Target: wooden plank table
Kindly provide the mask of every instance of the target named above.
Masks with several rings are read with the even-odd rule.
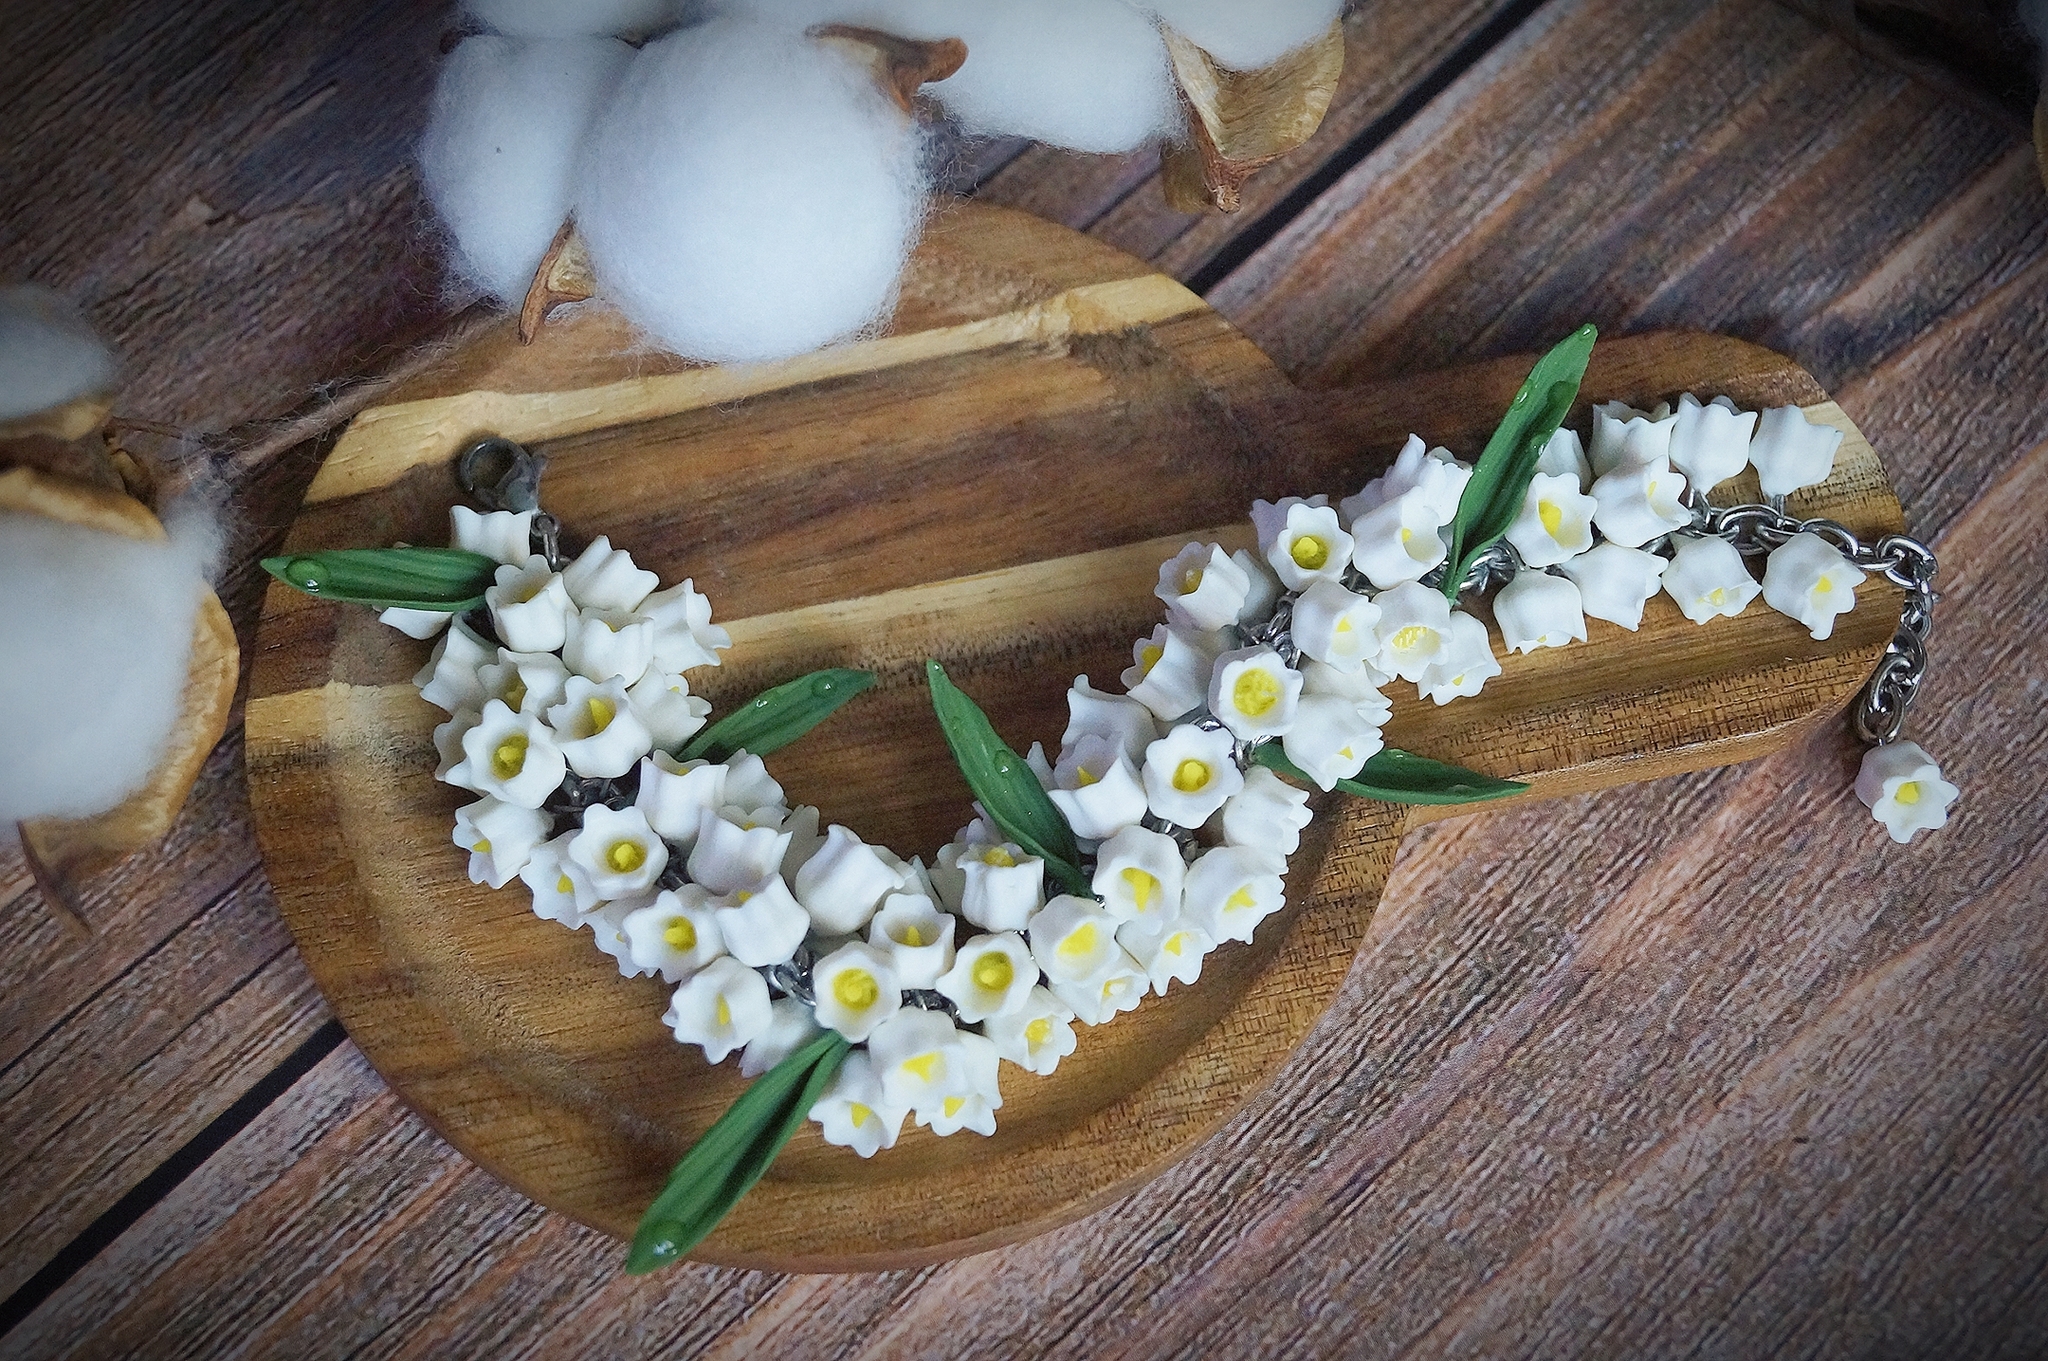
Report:
[[[1914,727],[1967,792],[1948,831],[1906,849],[1884,842],[1846,787],[1857,751],[1839,730],[1752,765],[1432,826],[1410,840],[1347,986],[1286,1077],[1185,1164],[1117,1207],[1027,1244],[915,1273],[810,1279],[696,1267],[629,1281],[617,1244],[536,1207],[461,1160],[383,1087],[331,1018],[280,922],[251,836],[238,735],[222,744],[170,840],[81,887],[90,937],[69,933],[16,858],[0,858],[0,1344],[6,1355],[1153,1355],[2036,1355],[2048,1346],[2048,932],[2048,792],[2044,792],[2048,471],[2048,209],[2019,97],[1827,26],[1837,6],[1757,0],[1369,0],[1350,17],[1350,65],[1327,132],[1253,185],[1240,217],[1192,220],[1167,210],[1147,158],[1087,159],[1005,145],[960,150],[958,184],[1089,231],[1191,282],[1304,385],[1351,382],[1532,348],[1586,317],[1613,334],[1674,324],[1722,330],[1789,352],[1831,389],[1886,459],[1914,531],[1934,538],[1944,564],[1936,665]],[[0,57],[0,273],[73,291],[130,362],[125,411],[216,434],[174,452],[215,465],[236,491],[238,567],[221,592],[249,644],[260,588],[248,563],[277,542],[313,468],[276,450],[471,302],[442,281],[408,161],[445,20],[404,3],[86,0],[22,12]]]

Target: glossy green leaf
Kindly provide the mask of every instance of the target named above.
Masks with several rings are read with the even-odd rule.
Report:
[[[770,689],[692,738],[679,753],[682,760],[726,761],[742,750],[755,755],[766,755],[797,740],[853,698],[874,685],[878,677],[871,671],[836,668],[814,672]]]
[[[285,584],[320,599],[382,608],[406,608],[456,613],[480,606],[500,564],[486,556],[459,548],[405,548],[332,550],[262,559],[261,567]]]
[[[685,1155],[639,1223],[627,1262],[628,1273],[644,1274],[679,1260],[708,1235],[746,1192],[755,1185],[828,1087],[852,1046],[842,1035],[828,1031],[756,1079]]]
[[[1544,447],[1560,427],[1576,399],[1598,333],[1589,322],[1555,346],[1538,361],[1482,453],[1463,492],[1454,522],[1443,592],[1454,602],[1473,563],[1500,539],[1518,515]]]
[[[937,717],[956,761],[976,799],[1008,839],[1044,861],[1048,871],[1071,893],[1086,895],[1092,891],[1078,867],[1079,854],[1071,830],[1022,757],[1000,740],[981,707],[955,686],[937,661],[927,660],[927,676]]]
[[[1340,792],[1394,803],[1448,805],[1487,801],[1525,792],[1529,786],[1519,782],[1500,779],[1396,749],[1385,748],[1367,761],[1356,778],[1338,781],[1335,787]],[[1281,743],[1270,741],[1253,748],[1254,762],[1313,787],[1314,782],[1285,756]]]

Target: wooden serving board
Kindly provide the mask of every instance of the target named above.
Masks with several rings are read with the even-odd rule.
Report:
[[[1111,685],[1160,611],[1151,592],[1159,562],[1194,537],[1246,544],[1252,498],[1357,490],[1413,432],[1474,456],[1529,366],[1517,358],[1339,392],[1301,394],[1203,301],[1132,257],[1020,213],[966,205],[938,217],[910,269],[889,334],[775,366],[703,369],[648,355],[602,310],[557,320],[531,349],[516,345],[509,320],[368,409],[330,446],[287,549],[445,541],[454,454],[484,432],[528,442],[552,460],[542,494],[576,547],[602,532],[668,581],[692,577],[735,637],[724,667],[692,678],[723,709],[768,684],[825,664],[875,668],[883,685],[770,764],[792,797],[905,855],[931,853],[968,819],[968,798],[931,715],[920,663],[936,655],[1017,746],[1059,742],[1071,676]],[[610,1232],[627,1235],[682,1152],[744,1087],[734,1064],[712,1069],[662,1027],[663,984],[622,978],[585,935],[533,917],[523,890],[473,887],[449,835],[462,792],[434,782],[430,731],[441,718],[408,684],[427,651],[358,609],[320,604],[273,584],[262,623],[247,723],[250,790],[265,857],[291,929],[349,1033],[393,1086],[465,1154],[543,1203]],[[997,1135],[939,1138],[909,1127],[895,1149],[865,1162],[803,1130],[697,1257],[791,1271],[911,1266],[1015,1241],[1108,1204],[1192,1149],[1285,1062],[1351,967],[1405,828],[1441,812],[1350,802],[1328,807],[1291,867],[1289,910],[1210,958],[1200,981],[1092,1030],[1050,1080],[1006,1068]],[[1481,695],[1438,709],[1396,683],[1390,743],[1562,794],[1749,758],[1838,713],[1875,664],[1897,618],[1897,594],[1872,581],[1826,643],[1757,602],[1742,618],[1695,627],[1660,596],[1635,635],[1594,620],[1589,643],[1514,658]],[[1899,528],[1899,509],[1871,449],[1812,378],[1783,357],[1724,337],[1667,333],[1601,343],[1583,391],[1589,401],[1726,393],[1748,408],[1795,402],[1847,433],[1834,477],[1793,503],[1870,535]]]

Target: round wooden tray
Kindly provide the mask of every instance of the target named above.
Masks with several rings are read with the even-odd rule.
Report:
[[[1017,747],[1060,738],[1068,679],[1081,672],[1110,685],[1157,614],[1157,563],[1195,536],[1243,544],[1253,497],[1356,490],[1413,431],[1474,455],[1529,365],[1519,358],[1337,393],[1301,394],[1201,300],[1133,258],[1027,215],[967,205],[939,217],[914,261],[888,335],[774,366],[701,369],[635,351],[617,320],[599,309],[560,318],[526,349],[506,322],[361,414],[331,448],[287,541],[288,550],[445,540],[456,452],[484,432],[523,440],[551,459],[542,495],[576,547],[601,532],[670,582],[691,576],[735,635],[726,665],[691,679],[721,707],[817,665],[867,665],[884,683],[770,764],[791,797],[906,855],[931,853],[968,819],[968,798],[931,716],[920,663],[938,656]],[[614,1234],[628,1234],[677,1158],[745,1086],[732,1063],[712,1069],[662,1027],[663,984],[622,978],[585,935],[533,917],[522,890],[474,887],[449,836],[462,793],[432,780],[434,711],[408,683],[427,651],[357,609],[322,605],[273,584],[261,628],[247,726],[251,797],[267,864],[291,929],[349,1033],[394,1087],[465,1154],[547,1205]],[[792,1271],[917,1265],[1018,1240],[1114,1201],[1196,1146],[1287,1059],[1349,969],[1412,811],[1361,802],[1330,810],[1292,865],[1289,910],[1208,961],[1202,980],[1093,1030],[1049,1080],[1006,1069],[997,1135],[937,1138],[918,1128],[868,1162],[802,1131],[696,1257]],[[1439,710],[1398,685],[1390,742],[1561,793],[1747,758],[1840,708],[1874,664],[1897,618],[1895,595],[1874,583],[1827,643],[1764,608],[1699,629],[1659,598],[1636,635],[1596,622],[1588,644],[1512,658],[1482,695]],[[1898,527],[1898,507],[1868,446],[1810,377],[1779,355],[1724,338],[1669,333],[1601,345],[1584,392],[1647,403],[1687,387],[1759,406],[1794,401],[1849,432],[1834,478],[1794,503],[1870,534]]]

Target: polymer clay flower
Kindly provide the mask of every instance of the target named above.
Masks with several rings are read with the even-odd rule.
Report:
[[[1504,535],[1528,567],[1538,569],[1556,565],[1585,552],[1593,546],[1593,518],[1599,507],[1597,499],[1581,492],[1577,474],[1547,475],[1539,472],[1532,477],[1521,510]]]
[[[868,1051],[881,1081],[884,1098],[889,1104],[907,1106],[922,1117],[939,1108],[945,1097],[966,1093],[970,1079],[960,1032],[943,1012],[904,1008],[876,1027],[868,1039]]]
[[[1418,681],[1443,650],[1451,616],[1450,604],[1441,592],[1414,582],[1392,588],[1374,597],[1382,615],[1374,628],[1379,646],[1371,662],[1380,672],[1409,681]]]
[[[1676,418],[1667,405],[1661,404],[1652,412],[1640,411],[1619,400],[1594,406],[1591,447],[1588,451],[1588,460],[1596,481],[1618,467],[1667,461]]]
[[[1167,606],[1169,620],[1186,628],[1208,631],[1235,624],[1253,584],[1249,576],[1220,545],[1191,543],[1161,566],[1155,593]]]
[[[486,697],[477,674],[480,667],[496,660],[497,648],[485,640],[458,617],[437,643],[427,663],[412,680],[424,699],[451,714],[465,709],[482,710]]]
[[[1673,541],[1673,556],[1662,577],[1662,586],[1690,620],[1701,625],[1716,617],[1738,615],[1762,590],[1752,577],[1738,550],[1725,540],[1711,536],[1680,536]]]
[[[379,622],[394,628],[412,638],[422,640],[433,637],[446,627],[454,617],[453,612],[447,611],[392,607],[380,611],[378,615]]]
[[[963,878],[959,912],[971,923],[988,931],[1019,931],[1043,903],[1044,862],[1013,843],[977,846],[970,854],[961,856],[957,862]]]
[[[1128,922],[1118,929],[1118,942],[1146,973],[1154,993],[1164,996],[1171,981],[1191,985],[1199,979],[1203,959],[1216,948],[1216,941],[1202,927],[1183,916],[1155,926]]]
[[[478,512],[468,507],[457,505],[450,509],[452,546],[492,558],[502,564],[522,564],[531,554],[531,527],[533,512],[512,512],[504,511]]]
[[[1686,485],[1684,477],[1662,460],[1645,463],[1624,463],[1604,474],[1593,484],[1592,495],[1598,504],[1592,522],[1608,540],[1626,547],[1637,547],[1691,524],[1692,514],[1683,501]]]
[[[867,1159],[881,1149],[893,1147],[908,1111],[908,1106],[891,1106],[884,1101],[882,1086],[869,1053],[857,1049],[847,1055],[826,1094],[811,1107],[807,1117],[819,1124],[825,1142],[852,1150]]]
[[[1445,634],[1442,650],[1417,683],[1419,692],[1441,707],[1456,698],[1478,694],[1486,681],[1501,674],[1501,669],[1492,651],[1485,626],[1479,619],[1463,611],[1452,611]]]
[[[1135,699],[1095,690],[1086,674],[1078,677],[1068,693],[1069,721],[1062,738],[1062,750],[1075,751],[1081,738],[1092,733],[1112,737],[1135,767],[1142,765],[1146,748],[1160,735],[1151,710]]]
[[[618,677],[627,686],[639,681],[652,662],[653,631],[651,622],[630,612],[602,611],[585,607],[567,621],[563,655],[569,669],[597,683]]]
[[[523,869],[551,829],[552,819],[542,812],[488,797],[456,810],[454,843],[471,852],[468,868],[470,880],[496,889],[504,887]]]
[[[907,989],[931,989],[956,960],[954,918],[939,911],[933,899],[922,892],[905,892],[889,895],[869,924],[868,943],[887,953],[901,986]]]
[[[516,652],[543,653],[559,650],[566,641],[568,622],[578,614],[560,575],[549,568],[546,558],[533,554],[515,564],[498,567],[493,585],[485,590],[484,598],[498,636],[507,648]]]
[[[727,769],[726,786],[728,803],[748,808],[779,807],[785,805],[785,793],[781,785],[768,773],[760,756],[741,750],[724,763]]]
[[[837,1031],[856,1044],[867,1040],[878,1027],[898,1014],[901,1004],[901,987],[888,954],[868,944],[853,942],[843,945],[817,962],[812,972],[817,1022]]]
[[[633,609],[652,623],[654,663],[667,673],[680,673],[698,666],[719,666],[718,650],[731,648],[729,631],[711,624],[710,600],[695,591],[691,580],[686,579],[676,586],[648,595]]]
[[[1354,593],[1335,581],[1316,581],[1293,602],[1290,631],[1294,643],[1304,655],[1342,670],[1358,671],[1377,650],[1378,640],[1374,630],[1380,616],[1380,608],[1367,597]]]
[[[1160,720],[1169,723],[1203,704],[1215,657],[1224,649],[1223,636],[1164,624],[1156,626],[1150,639],[1140,639],[1134,646],[1134,665],[1120,676],[1131,698],[1145,705]]]
[[[1055,984],[1066,982],[1091,982],[1113,966],[1121,952],[1114,938],[1119,921],[1094,901],[1064,894],[1051,900],[1028,924],[1027,931],[1033,957],[1039,969]]]
[[[715,903],[719,930],[727,950],[743,963],[756,968],[772,966],[789,961],[810,930],[811,919],[779,874],[770,874],[750,888],[738,889]]]
[[[813,1008],[794,997],[782,997],[771,1002],[771,1022],[764,1032],[748,1042],[742,1052],[740,1069],[742,1077],[753,1078],[766,1073],[823,1032],[815,1022]]]
[[[1213,940],[1250,942],[1258,924],[1284,906],[1284,891],[1280,874],[1271,868],[1270,862],[1241,848],[1226,846],[1208,850],[1191,864],[1187,869],[1184,920],[1203,929]]]
[[[708,1062],[721,1063],[729,1054],[766,1033],[774,1018],[767,985],[759,974],[729,956],[713,960],[678,987],[663,1018],[680,1042],[701,1045]]]
[[[1134,825],[1099,846],[1091,886],[1108,915],[1117,920],[1162,921],[1174,915],[1180,905],[1185,864],[1177,841],[1172,837]],[[1035,951],[1038,945],[1036,918],[1031,931]],[[1045,971],[1055,979],[1067,976],[1049,967]]]
[[[1368,666],[1352,671],[1341,670],[1312,659],[1304,659],[1299,668],[1303,677],[1303,696],[1330,695],[1344,699],[1357,707],[1364,718],[1375,727],[1383,727],[1391,715],[1391,704],[1378,688],[1393,679]]]
[[[1085,982],[1054,982],[1052,988],[1054,995],[1071,1008],[1082,1023],[1092,1026],[1106,1023],[1119,1014],[1136,1009],[1151,988],[1149,976],[1133,957],[1120,946],[1115,946],[1111,965],[1096,978]]]
[[[582,828],[569,843],[569,860],[583,870],[601,899],[615,899],[650,890],[668,863],[668,849],[637,808],[614,810],[596,803],[584,810]]]
[[[961,1021],[971,1023],[1022,1008],[1039,978],[1039,968],[1023,935],[1010,931],[973,937],[960,947],[952,967],[934,985],[938,991],[956,1004]]]
[[[995,1045],[998,1055],[1040,1077],[1052,1074],[1061,1059],[1074,1051],[1078,1040],[1072,1025],[1074,1011],[1044,986],[1032,987],[1023,1006],[988,1018],[983,1024],[984,1035]]]
[[[536,715],[515,713],[499,699],[485,703],[478,723],[462,735],[463,758],[447,775],[447,782],[526,808],[538,809],[561,784],[568,765],[551,729]]]
[[[1441,519],[1439,509],[1419,488],[1365,512],[1352,522],[1353,549],[1350,561],[1377,587],[1384,589],[1415,581],[1445,561],[1448,549],[1438,531],[1447,522]]]
[[[1690,484],[1704,493],[1741,472],[1748,462],[1752,436],[1758,421],[1757,413],[1740,411],[1731,399],[1721,395],[1703,406],[1689,391],[1680,397],[1669,448],[1670,463],[1687,477]]]
[[[1568,427],[1561,426],[1551,437],[1539,455],[1536,467],[1536,473],[1552,476],[1572,476],[1575,480],[1575,490],[1582,490],[1594,481],[1590,464],[1579,435]]]
[[[569,674],[558,657],[548,652],[526,653],[500,648],[495,661],[478,668],[478,680],[487,698],[503,700],[514,712],[541,713],[564,701]]]
[[[1579,589],[1582,609],[1587,616],[1612,622],[1632,632],[1639,627],[1647,599],[1657,593],[1670,560],[1654,553],[1603,542],[1586,553],[1563,564],[1560,569]]]
[[[1298,849],[1300,833],[1312,819],[1307,792],[1287,783],[1266,767],[1256,765],[1245,772],[1243,789],[1224,804],[1219,822],[1226,845],[1258,855],[1278,874],[1284,867],[1286,859]]]
[[[696,844],[701,813],[723,807],[727,767],[705,761],[680,762],[664,751],[657,750],[641,760],[635,804],[658,833],[687,853]]]
[[[1454,459],[1446,448],[1428,449],[1419,437],[1411,434],[1387,473],[1370,481],[1359,493],[1338,503],[1346,523],[1353,524],[1364,514],[1409,493],[1420,492],[1422,501],[1433,507],[1439,525],[1453,522],[1464,490],[1474,469]]]
[[[632,957],[632,942],[624,928],[625,921],[635,912],[651,904],[656,894],[644,893],[601,904],[597,910],[586,917],[582,924],[591,928],[596,947],[615,962],[622,977],[633,978],[643,976],[653,971],[635,963]]]
[[[1250,550],[1240,549],[1232,552],[1231,559],[1244,573],[1249,584],[1245,599],[1238,612],[1237,620],[1240,626],[1262,621],[1270,617],[1285,588],[1270,567]],[[1220,641],[1217,650],[1222,650]]]
[[[453,770],[463,759],[462,738],[481,721],[481,714],[476,710],[465,709],[457,712],[433,730],[432,739],[437,755],[437,764],[433,777],[438,781],[447,782]]]
[[[658,575],[636,567],[628,552],[613,549],[607,536],[598,536],[561,574],[571,597],[580,609],[603,612],[630,612],[636,610],[658,584]]]
[[[1865,754],[1855,781],[1856,794],[1897,843],[1908,843],[1921,830],[1937,830],[1946,825],[1949,809],[1960,794],[1959,788],[1943,779],[1938,766],[1919,745],[1909,741],[1895,741],[1875,747]]]
[[[820,812],[815,806],[802,805],[792,810],[781,820],[780,829],[789,839],[781,865],[781,872],[784,878],[793,883],[796,875],[817,851],[823,847],[826,837],[820,830]]]
[[[1384,746],[1378,724],[1370,721],[1358,705],[1339,695],[1304,695],[1299,704],[1296,721],[1281,741],[1288,759],[1327,792],[1340,780],[1355,777],[1367,761]]]
[[[1855,588],[1867,575],[1825,540],[1811,533],[1800,533],[1769,553],[1761,591],[1767,605],[1807,626],[1815,640],[1830,638],[1837,616],[1853,609]]]
[[[1761,489],[1766,496],[1783,496],[1827,480],[1844,436],[1838,428],[1809,421],[1800,407],[1783,406],[1762,413],[1749,452],[1749,460],[1757,469]]]
[[[712,707],[708,701],[689,693],[687,683],[682,675],[651,668],[625,692],[635,714],[648,729],[657,748],[672,749],[681,747],[705,725]]]
[[[547,720],[557,736],[568,766],[584,778],[613,778],[624,775],[652,750],[653,736],[631,706],[624,681],[615,678],[598,685],[579,674],[566,679],[563,701],[546,712]]]
[[[1494,614],[1506,647],[1525,654],[1544,647],[1558,647],[1587,638],[1587,626],[1579,587],[1569,578],[1538,571],[1519,571],[1494,599]]]
[[[1065,755],[1055,770],[1055,784],[1047,793],[1077,837],[1100,841],[1141,820],[1148,810],[1146,794],[1135,766],[1110,737],[1093,734],[1082,737],[1073,751]]]
[[[1218,658],[1211,679],[1208,700],[1209,711],[1235,735],[1246,741],[1283,734],[1291,724],[1302,683],[1299,672],[1287,666],[1275,649],[1266,646],[1253,646],[1224,653]]]
[[[1338,512],[1322,496],[1311,500],[1289,497],[1275,504],[1256,500],[1251,511],[1263,556],[1279,580],[1288,590],[1303,590],[1316,580],[1340,580],[1353,552],[1353,536],[1344,529]]]
[[[526,864],[519,872],[519,877],[533,893],[533,912],[543,919],[557,921],[574,928],[582,925],[586,917],[598,907],[601,901],[587,877],[567,856],[568,847],[579,828],[565,833],[537,846]]]
[[[713,900],[697,885],[686,885],[677,890],[662,890],[647,906],[633,910],[619,925],[627,939],[629,956],[635,967],[658,972],[664,981],[677,984],[727,952]]]
[[[959,1034],[963,1079],[961,1091],[940,1098],[935,1107],[919,1108],[916,1122],[929,1126],[935,1135],[946,1136],[968,1129],[985,1136],[994,1135],[996,1124],[994,1112],[1003,1104],[999,1088],[999,1054],[994,1044],[982,1035],[964,1031]]]
[[[1229,732],[1182,724],[1148,747],[1143,770],[1144,794],[1152,812],[1167,821],[1192,829],[1201,826],[1242,786],[1243,778],[1235,760],[1235,744]]]
[[[798,871],[794,884],[795,894],[822,933],[851,934],[864,928],[885,896],[903,887],[902,875],[847,827],[833,825],[828,829],[825,842]]]

